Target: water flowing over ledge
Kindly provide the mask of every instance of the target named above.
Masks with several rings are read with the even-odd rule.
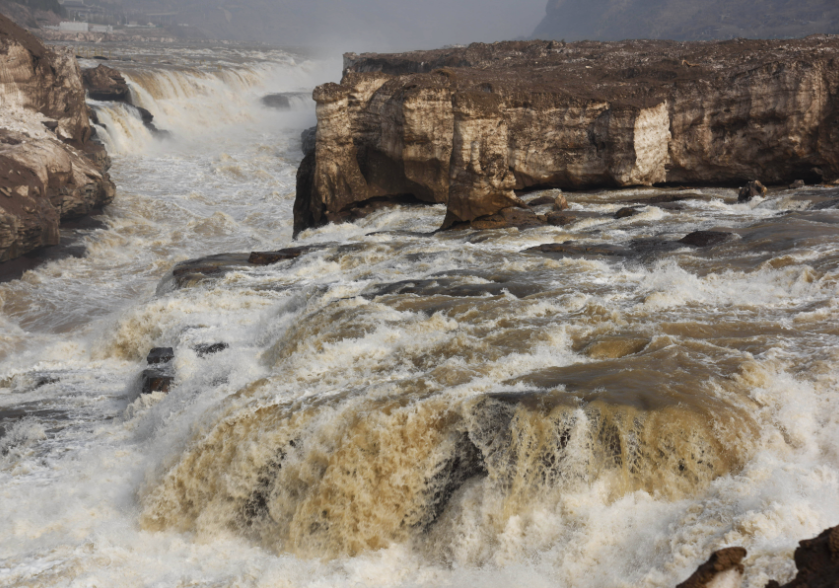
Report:
[[[261,97],[313,87],[330,66],[277,58],[223,69],[124,67],[135,98],[171,136],[157,139],[130,110],[114,104],[92,104],[111,117],[98,132],[115,148],[113,174],[121,193],[105,213],[105,227],[88,236],[86,257],[50,263],[0,288],[0,427],[0,532],[1,582],[10,585],[208,586],[431,586],[460,585],[675,586],[719,548],[744,545],[745,586],[762,588],[769,579],[790,580],[796,540],[815,536],[839,520],[835,497],[839,487],[836,350],[839,346],[836,189],[824,185],[775,189],[741,204],[732,188],[567,192],[566,225],[435,232],[447,214],[445,205],[397,204],[350,222],[306,229],[292,242],[292,209],[303,128],[313,123],[313,112],[269,110]],[[173,348],[169,393],[139,394],[150,348]],[[552,190],[524,197],[536,215],[549,215],[559,194]],[[683,239],[699,231],[722,237],[704,242]]]

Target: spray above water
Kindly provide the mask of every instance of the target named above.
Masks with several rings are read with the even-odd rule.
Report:
[[[814,211],[793,196],[738,206],[734,191],[709,189],[677,210],[637,204],[641,214],[615,220],[619,200],[657,195],[656,189],[567,195],[572,210],[584,208],[590,217],[567,227],[433,233],[443,222],[443,206],[402,206],[381,210],[352,224],[331,225],[302,233],[299,254],[266,266],[248,263],[249,253],[291,246],[291,212],[301,133],[314,114],[304,103],[279,112],[261,102],[266,95],[303,92],[335,65],[298,62],[286,57],[218,68],[125,68],[136,105],[148,109],[169,138],[156,138],[130,106],[95,103],[121,195],[105,215],[105,227],[87,236],[87,257],[49,264],[0,287],[4,315],[0,349],[0,415],[15,422],[0,438],[0,502],[0,582],[12,586],[106,585],[111,586],[439,586],[448,585],[673,586],[718,547],[743,544],[757,561],[745,584],[761,588],[768,577],[790,577],[788,554],[798,540],[836,523],[839,507],[823,498],[839,491],[836,292],[839,270],[835,211]],[[536,245],[567,242],[625,245],[639,239],[679,240],[690,232],[722,227],[733,236],[709,250],[677,245],[652,256],[574,256],[538,252]],[[139,397],[141,377],[151,347],[174,348],[170,393]]]

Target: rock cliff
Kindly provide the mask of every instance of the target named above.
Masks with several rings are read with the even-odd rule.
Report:
[[[91,133],[80,69],[71,53],[48,50],[32,35],[0,15],[0,262],[7,261],[40,247],[59,243],[59,225],[62,220],[76,218],[108,204],[114,197],[114,186],[106,172],[109,161],[101,146],[90,141]]]
[[[294,232],[346,217],[369,201],[406,196],[448,206],[447,226],[476,219],[520,203],[515,192],[548,187],[575,189],[660,184],[739,184],[756,179],[773,184],[839,178],[839,37],[820,36],[796,41],[736,41],[712,43],[633,41],[614,43],[511,42],[389,55],[346,55],[343,82],[320,87],[314,92],[318,116],[315,151],[304,160],[299,172]]]

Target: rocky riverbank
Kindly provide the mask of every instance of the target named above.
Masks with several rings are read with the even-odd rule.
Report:
[[[355,217],[359,209],[384,200],[412,198],[423,202],[447,204],[446,227],[479,219],[507,208],[524,206],[516,194],[538,188],[583,189],[667,184],[690,185],[737,185],[758,179],[767,184],[788,184],[798,179],[816,183],[839,177],[839,122],[835,109],[839,88],[839,37],[823,36],[794,41],[738,41],[711,43],[632,41],[617,43],[510,42],[389,55],[346,55],[343,82],[319,87],[314,94],[318,111],[317,142],[299,168],[294,231]]]
[[[57,245],[60,241],[59,227],[63,221],[78,219],[110,203],[115,195],[115,187],[107,173],[110,161],[102,146],[92,141],[81,71],[72,54],[65,51],[48,49],[35,37],[0,14],[0,177],[0,262],[6,262],[45,246]]]

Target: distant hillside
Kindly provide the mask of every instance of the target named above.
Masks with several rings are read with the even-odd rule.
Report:
[[[574,40],[619,40],[633,38],[692,40],[743,38],[775,38],[800,37],[816,33],[828,33],[839,34],[839,0],[549,0],[546,17],[535,31],[533,38]]]
[[[6,16],[19,25],[28,28],[38,28],[45,25],[57,25],[67,13],[57,0],[0,0],[0,13]]]

